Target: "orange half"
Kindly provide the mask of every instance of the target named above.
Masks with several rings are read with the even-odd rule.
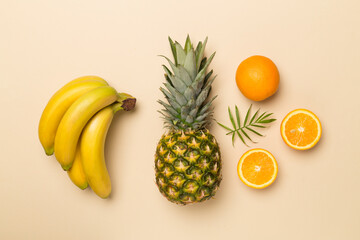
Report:
[[[306,150],[311,148],[315,146],[320,139],[322,131],[322,129],[320,121],[316,115],[310,111],[305,109],[296,109],[286,115],[281,124],[281,135],[286,144],[292,148],[299,150]]]
[[[238,163],[237,169],[238,175],[242,182],[248,186],[253,188],[260,189],[264,188],[272,184],[276,180],[278,170],[278,166],[276,160],[272,154],[268,151],[263,149],[252,149],[243,154]]]

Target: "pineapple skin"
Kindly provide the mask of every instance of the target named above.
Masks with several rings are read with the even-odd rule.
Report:
[[[160,192],[170,201],[179,204],[184,205],[192,203],[201,202],[212,198],[215,194],[219,186],[222,179],[221,168],[222,170],[222,163],[219,146],[215,138],[206,128],[202,130],[172,130],[163,135],[157,145],[155,156],[155,167],[156,183]]]

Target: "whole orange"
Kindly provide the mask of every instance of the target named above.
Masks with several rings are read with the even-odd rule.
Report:
[[[279,76],[279,72],[276,66],[273,61],[268,58],[263,56],[256,55],[248,58],[241,62],[237,69],[236,74],[236,82],[238,87],[244,96],[252,100],[257,101],[261,101],[273,95],[277,91],[279,84],[280,77]]]

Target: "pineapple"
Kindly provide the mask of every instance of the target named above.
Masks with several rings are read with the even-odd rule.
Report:
[[[220,152],[218,144],[213,136],[206,127],[209,125],[212,116],[212,112],[211,104],[216,96],[208,100],[209,93],[211,89],[211,85],[215,78],[211,77],[213,70],[207,72],[207,68],[211,62],[215,54],[214,52],[209,58],[203,57],[207,39],[203,42],[199,42],[195,50],[188,35],[187,37],[184,48],[177,42],[173,42],[169,36],[169,40],[174,60],[174,62],[165,57],[171,67],[172,72],[164,65],[166,83],[164,83],[165,88],[161,87],[160,89],[165,96],[167,103],[161,100],[157,101],[164,107],[160,112],[163,117],[165,126],[169,129],[161,138],[157,146],[155,156],[155,169],[156,183],[161,193],[170,201],[179,204],[185,205],[191,203],[201,202],[212,198],[215,194],[221,181],[221,169],[222,165]]]

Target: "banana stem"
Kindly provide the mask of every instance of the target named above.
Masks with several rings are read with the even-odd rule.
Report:
[[[123,110],[122,105],[122,103],[116,102],[111,105],[113,106],[111,106],[114,113],[114,114],[119,111],[122,110]]]
[[[136,98],[135,98],[130,95],[126,93],[119,93],[119,97],[117,101],[117,103],[113,104],[113,109],[114,113],[115,113],[120,110],[130,111],[131,110],[135,107],[136,103]]]

